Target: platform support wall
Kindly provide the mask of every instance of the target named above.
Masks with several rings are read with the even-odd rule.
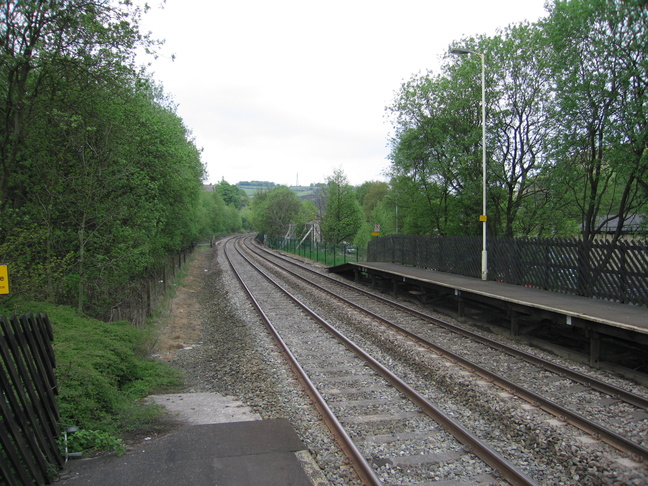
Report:
[[[464,317],[464,304],[463,299],[459,290],[455,289],[455,299],[457,303],[457,312],[459,317]]]
[[[511,309],[509,313],[510,315],[510,331],[512,336],[517,336],[519,335],[519,331],[518,314],[515,310]]]
[[[601,343],[600,334],[594,331],[590,331],[590,366],[595,366],[599,363],[600,359],[600,351]]]

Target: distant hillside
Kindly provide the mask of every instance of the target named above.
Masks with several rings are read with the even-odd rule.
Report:
[[[237,187],[244,190],[249,197],[253,196],[257,192],[259,191],[271,189],[277,185],[273,182],[263,181],[241,181],[236,184]]]
[[[261,181],[241,181],[236,184],[236,186],[245,191],[248,196],[251,197],[258,191],[267,190],[271,189],[277,186],[277,184],[273,182]],[[319,185],[312,184],[309,186],[291,186],[290,189],[296,193],[301,199],[311,199],[319,186]]]

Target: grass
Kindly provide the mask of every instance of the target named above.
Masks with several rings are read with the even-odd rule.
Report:
[[[146,434],[168,428],[170,421],[163,407],[146,403],[142,399],[151,393],[179,391],[183,385],[183,376],[167,364],[147,358],[146,353],[153,336],[151,331],[135,327],[126,321],[109,323],[78,315],[73,308],[41,303],[20,303],[12,306],[11,313],[46,312],[51,322],[54,334],[54,347],[58,388],[57,398],[61,429],[74,425],[84,432],[79,438],[85,451],[96,450],[118,450],[123,439],[132,435]]]

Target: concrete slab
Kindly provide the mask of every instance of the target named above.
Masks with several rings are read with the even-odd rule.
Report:
[[[149,400],[164,406],[185,425],[166,436],[143,442],[121,457],[110,455],[93,458],[68,461],[57,484],[71,486],[178,486],[187,485],[252,486],[274,484],[301,486],[325,485],[326,481],[290,423],[284,419],[262,420],[260,416],[234,398],[214,393],[184,393],[149,396]]]
[[[284,419],[267,420],[186,426],[167,436],[144,443],[122,457],[113,455],[70,462],[66,471],[59,483],[70,486],[175,486],[189,484],[197,486],[215,485],[226,486],[281,484],[299,486],[312,486],[311,482],[294,452],[305,449],[289,422]]]
[[[178,419],[193,425],[248,421],[253,420],[261,420],[261,416],[255,413],[251,409],[232,397],[213,393],[183,393],[179,394],[151,395],[147,399],[167,408],[172,413],[176,414]]]

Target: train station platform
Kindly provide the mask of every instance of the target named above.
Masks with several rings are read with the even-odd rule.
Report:
[[[72,486],[177,486],[183,485],[202,486],[264,486],[270,484],[300,486],[326,485],[323,477],[290,423],[285,419],[262,420],[249,413],[246,408],[214,394],[186,394],[165,397],[157,403],[167,403],[171,411],[179,411],[178,405],[185,407],[180,413],[183,425],[168,434],[132,445],[123,457],[112,454],[86,459],[70,459],[56,484]]]
[[[512,336],[528,332],[528,326],[537,326],[537,324],[525,324],[525,317],[533,316],[537,319],[544,319],[564,328],[578,329],[589,345],[590,364],[595,364],[600,358],[601,336],[612,336],[642,345],[648,345],[648,308],[593,299],[493,281],[483,281],[479,279],[392,263],[374,262],[351,262],[328,269],[333,273],[353,273],[356,281],[367,277],[375,288],[378,279],[389,283],[393,293],[406,292],[419,298],[423,303],[432,305],[436,302],[444,302],[455,306],[459,316],[467,316],[470,312],[495,314],[508,320]]]

